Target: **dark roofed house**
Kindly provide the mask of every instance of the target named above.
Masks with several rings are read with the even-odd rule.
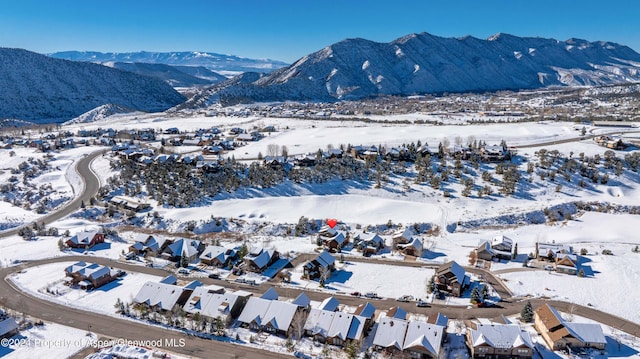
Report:
[[[252,249],[249,254],[244,257],[244,262],[248,270],[255,272],[262,272],[279,259],[280,255],[278,251],[271,249],[266,249],[260,248],[258,249]]]
[[[440,291],[447,292],[455,296],[460,297],[468,286],[470,282],[470,278],[466,274],[465,270],[459,264],[454,261],[449,262],[444,264],[437,268],[435,274],[435,282],[438,290]]]
[[[323,252],[314,259],[309,262],[305,264],[303,268],[304,276],[309,279],[313,279],[320,278],[323,273],[329,272],[333,272],[335,269],[335,259],[330,253],[323,249]]]

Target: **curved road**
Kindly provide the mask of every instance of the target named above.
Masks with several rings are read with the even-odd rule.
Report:
[[[97,193],[100,186],[99,179],[91,169],[90,164],[95,158],[105,153],[107,150],[101,150],[92,153],[79,160],[76,165],[76,169],[83,182],[83,189],[81,194],[73,200],[61,208],[49,214],[37,219],[38,223],[44,222],[45,224],[49,224],[67,216],[80,208],[82,201],[88,204],[91,197],[94,197]],[[0,238],[18,234],[20,229],[31,224],[28,224],[0,232]]]

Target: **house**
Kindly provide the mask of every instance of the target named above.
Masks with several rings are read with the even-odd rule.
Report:
[[[244,326],[248,326],[251,330],[262,331],[288,336],[291,332],[293,321],[296,316],[303,316],[305,312],[303,308],[295,304],[281,301],[254,297],[250,297],[243,310],[238,318],[238,322]]]
[[[190,262],[198,258],[199,254],[204,250],[205,246],[203,243],[198,240],[180,238],[166,247],[161,256],[172,261],[178,261],[183,259],[181,258],[186,258]]]
[[[467,345],[470,349],[472,358],[511,359],[523,359],[532,358],[534,347],[530,334],[522,329],[516,324],[492,324],[477,324],[467,329],[466,338]]]
[[[495,252],[496,257],[500,259],[509,260],[512,258],[513,247],[513,243],[514,243],[512,239],[503,235],[499,235],[493,237],[491,241],[491,247]]]
[[[555,263],[556,258],[559,253],[569,254],[573,253],[573,248],[570,246],[565,244],[547,243],[542,243],[536,242],[536,252],[535,252],[537,260],[547,260]]]
[[[393,244],[393,249],[398,249],[398,245],[401,244],[407,244],[411,242],[414,236],[414,231],[410,228],[404,228],[406,229],[395,232],[392,236]]]
[[[310,167],[315,166],[316,162],[316,157],[314,154],[308,153],[309,154],[297,156],[294,160],[294,165],[300,167]]]
[[[558,253],[556,257],[555,268],[557,273],[563,273],[575,275],[579,272],[579,265],[578,256],[574,254]]]
[[[222,153],[223,149],[222,147],[215,145],[211,145],[203,147],[202,152],[203,155],[218,155]]]
[[[418,257],[422,256],[423,248],[423,244],[420,238],[416,236],[412,236],[410,242],[405,244],[397,244],[397,248],[406,255],[411,256]]]
[[[203,317],[212,320],[219,317],[228,325],[231,321],[239,316],[252,294],[244,291],[230,292],[224,292],[224,288],[217,286],[201,286],[194,289],[190,296],[184,305],[184,311],[192,315],[198,313]]]
[[[263,161],[263,165],[269,167],[273,169],[283,169],[287,166],[287,161],[286,157],[282,156],[266,156]]]
[[[203,284],[195,280],[185,286],[180,286],[173,284],[154,282],[149,281],[145,283],[135,296],[132,302],[139,304],[143,304],[152,310],[162,312],[171,311],[176,305],[180,307],[184,306],[187,301],[190,297],[194,290]]]
[[[404,345],[404,341],[407,329],[408,321],[404,320],[385,316],[379,319],[377,329],[372,344],[378,350],[382,350],[392,355],[402,352]]]
[[[92,231],[90,232],[80,232],[75,235],[69,239],[65,242],[66,246],[72,248],[89,248],[95,245],[100,243],[104,243],[105,235],[96,231]]]
[[[134,244],[129,247],[129,252],[133,252],[137,255],[158,255],[164,251],[173,241],[169,239],[162,237],[157,237],[150,235],[140,234],[137,239],[138,239]]]
[[[70,278],[69,283],[73,285],[78,285],[83,289],[92,289],[101,287],[103,285],[112,281],[118,277],[118,271],[113,271],[108,267],[93,263],[87,263],[81,261],[65,268],[65,275]]]
[[[5,315],[4,313],[0,312],[0,338],[9,338],[17,334],[19,326],[18,325],[14,318]]]
[[[236,249],[228,249],[224,247],[218,246],[207,246],[199,257],[201,263],[211,266],[220,267],[228,267],[238,258]]]
[[[321,278],[325,274],[327,274],[327,278],[335,269],[335,259],[330,253],[323,249],[323,252],[314,259],[305,264],[303,268],[304,277],[312,280],[317,278]]]
[[[438,290],[449,293],[455,296],[460,297],[468,286],[470,282],[470,278],[466,274],[465,270],[455,261],[451,261],[438,267],[435,272],[435,283]]]
[[[358,305],[353,314],[358,317],[364,318],[365,321],[363,330],[366,332],[370,329],[374,321],[375,312],[376,310],[374,306],[368,302]]]
[[[474,250],[476,254],[478,260],[492,261],[496,257],[496,253],[495,252],[491,247],[490,243],[487,241],[483,241],[480,245],[479,247],[478,247]]]
[[[327,237],[319,235],[319,237],[322,241],[325,248],[332,252],[340,252],[344,246],[346,246],[349,242],[349,238],[342,231],[338,231],[335,235],[331,237]]]
[[[439,358],[442,346],[446,337],[446,326],[437,325],[415,320],[413,320],[408,322],[407,331],[404,340],[403,350],[409,353],[411,358],[430,359],[434,359]]]
[[[509,152],[507,150],[506,146],[494,145],[484,145],[480,150],[480,157],[483,162],[500,162],[505,160],[509,158],[508,156]]]
[[[405,320],[407,317],[407,311],[402,308],[398,306],[394,306],[396,307],[391,307],[388,311],[387,309],[386,315],[387,317]]]
[[[376,254],[385,247],[385,240],[376,233],[359,233],[354,236],[354,246],[365,255],[370,254]]]
[[[352,314],[341,312],[325,310],[314,308],[310,311],[304,326],[304,331],[307,336],[311,336],[316,341],[333,345],[342,346],[348,341],[360,341],[363,335],[364,325],[366,318],[356,316]]]
[[[150,208],[150,204],[147,203],[135,198],[127,196],[115,196],[108,202],[116,206],[116,207],[137,212]]]
[[[250,249],[248,254],[244,258],[244,262],[247,270],[255,272],[261,272],[277,261],[280,257],[279,252],[273,249],[267,249],[259,248],[255,247]]]
[[[534,311],[534,326],[541,334],[548,347],[552,350],[576,349],[581,348],[593,348],[601,350],[605,349],[607,342],[602,330],[600,324],[590,323],[578,323],[565,321],[557,310],[548,304],[545,304]]]

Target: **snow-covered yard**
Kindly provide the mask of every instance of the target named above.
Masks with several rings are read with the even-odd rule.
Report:
[[[20,331],[20,333],[10,339],[14,345],[6,346],[0,346],[0,357],[4,359],[60,358],[69,357],[91,344],[92,340],[95,340],[95,336],[87,336],[88,332],[83,330],[52,323],[46,323],[42,326],[34,326],[29,329]]]
[[[302,267],[295,268],[291,285],[305,289],[324,290],[329,292],[338,291],[346,293],[359,292],[363,295],[368,292],[375,292],[379,297],[388,298],[397,298],[404,295],[410,295],[416,298],[426,298],[426,284],[434,273],[434,269],[424,268],[404,267],[391,265],[373,264],[358,262],[349,262],[346,257],[344,263],[336,263],[336,270],[327,281],[324,289],[320,288],[319,282],[302,279]]]
[[[146,281],[159,281],[160,277],[138,273],[129,273],[117,279],[94,290],[88,291],[73,287],[64,286],[65,276],[64,269],[75,262],[61,262],[33,267],[13,275],[9,278],[23,290],[44,299],[68,306],[96,312],[107,315],[116,315],[114,306],[118,298],[124,302],[130,302]],[[118,264],[114,263],[116,269]]]

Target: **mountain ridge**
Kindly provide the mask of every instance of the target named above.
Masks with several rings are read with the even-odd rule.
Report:
[[[61,58],[74,61],[82,61],[102,63],[109,62],[123,62],[130,63],[134,62],[173,65],[196,66],[202,66],[214,71],[246,72],[251,71],[269,72],[288,65],[287,63],[281,61],[269,59],[254,59],[231,55],[227,55],[210,52],[188,51],[164,52],[151,52],[147,51],[131,52],[121,52],[75,51],[65,51],[61,52],[50,53],[45,55],[55,58]]]
[[[145,112],[163,111],[184,101],[184,97],[167,84],[161,80],[95,64],[56,59],[22,49],[0,48],[0,118],[12,118],[43,123],[48,122],[60,122],[71,119],[99,106],[107,104],[112,104]]]
[[[274,71],[250,83],[235,84],[230,81],[210,87],[200,95],[210,99],[192,99],[201,103],[219,102],[229,104],[251,101],[275,101],[296,100],[327,101],[373,97],[381,95],[408,95],[429,93],[468,92],[533,89],[551,86],[572,86],[601,85],[640,82],[640,54],[626,46],[606,41],[590,41],[573,38],[563,41],[538,37],[522,37],[500,33],[483,40],[472,36],[460,38],[447,38],[425,33],[406,35],[387,43],[382,43],[358,38],[342,40],[301,58],[289,66]]]

